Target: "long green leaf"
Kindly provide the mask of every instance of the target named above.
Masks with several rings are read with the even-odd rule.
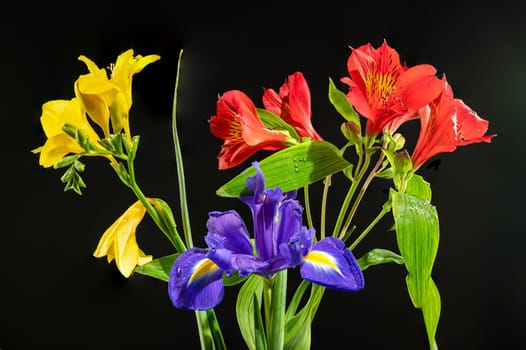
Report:
[[[265,331],[262,329],[256,329],[256,324],[261,324],[255,320],[255,314],[261,311],[254,305],[261,305],[264,282],[262,277],[255,275],[251,275],[246,281],[240,289],[237,299],[236,306],[236,317],[241,334],[249,350],[256,350],[256,339],[261,339],[261,335]]]
[[[332,143],[325,141],[314,141],[303,143],[289,147],[272,154],[258,163],[265,177],[265,183],[267,188],[279,187],[284,191],[288,191],[298,189],[322,179],[329,175],[340,171],[351,164],[340,156],[338,149]],[[245,183],[247,177],[253,176],[256,172],[255,168],[252,166],[228,182],[217,190],[216,194],[222,197],[237,197],[248,194]]]
[[[415,196],[397,192],[391,190],[393,215],[394,215],[398,246],[403,257],[408,274],[406,280],[409,294],[415,307],[422,309],[428,337],[431,350],[436,348],[435,335],[440,315],[440,295],[431,277],[431,273],[438,249],[439,237],[439,224],[436,209],[429,201]]]
[[[163,281],[168,282],[171,269],[173,264],[177,257],[178,257],[179,253],[177,253],[155,259],[148,263],[141,266],[137,266],[134,271],[135,272],[152,277],[159,279]]]

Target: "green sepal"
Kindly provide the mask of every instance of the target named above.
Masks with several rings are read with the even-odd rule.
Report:
[[[288,132],[288,134],[299,142],[301,141],[299,136],[293,126],[287,123],[281,118],[273,113],[261,108],[256,108],[259,116],[265,126],[270,129],[275,130],[284,130]]]
[[[436,209],[429,201],[416,196],[398,192],[391,190],[392,206],[398,246],[403,257],[408,274],[406,278],[406,283],[411,300],[414,306],[422,310],[426,327],[430,349],[436,349],[435,335],[440,315],[440,296],[435,284],[431,277],[431,273],[438,249],[439,239],[439,224]]]
[[[63,191],[74,190],[77,194],[82,195],[81,187],[82,189],[87,187],[80,175],[80,173],[84,171],[85,165],[77,159],[73,162],[65,172],[61,178],[61,182],[66,184]]]
[[[347,100],[346,94],[337,89],[332,79],[329,77],[329,92],[328,94],[329,100],[339,114],[343,116],[347,121],[352,121],[360,131],[360,117],[356,112],[351,104]]]
[[[75,154],[76,155],[71,155],[63,157],[60,161],[53,165],[53,168],[56,169],[63,168],[69,166],[70,166],[81,157],[81,155]]]
[[[372,266],[393,262],[397,264],[404,264],[404,258],[401,256],[389,250],[385,249],[375,248],[377,249],[373,249],[361,257],[357,260],[360,266],[362,271],[363,271]]]
[[[153,207],[156,212],[161,220],[161,224],[164,230],[163,231],[170,235],[169,239],[173,242],[180,238],[177,230],[177,226],[175,220],[171,207],[163,200],[159,198],[151,198]]]
[[[351,164],[340,156],[339,150],[331,143],[326,141],[312,141],[295,145],[276,152],[259,162],[260,167],[265,177],[265,186],[268,188],[280,187],[283,191],[288,191],[298,189],[322,179],[331,174],[341,171]],[[245,183],[247,178],[256,174],[256,169],[251,166],[225,184],[216,191],[217,195],[223,197],[237,197],[249,194]]]
[[[171,269],[175,260],[176,260],[180,253],[176,253],[170,255],[164,256],[153,260],[143,265],[135,267],[134,271],[140,274],[152,277],[163,281],[168,282]]]
[[[97,152],[98,149],[95,144],[91,142],[88,136],[80,129],[76,126],[68,123],[65,123],[62,127],[62,131],[74,139],[75,139],[78,144],[87,152]]]
[[[260,316],[260,308],[262,301],[262,295],[265,281],[263,277],[254,274],[249,276],[239,291],[236,304],[236,319],[242,336],[249,350],[259,350],[255,345],[261,341],[261,334],[265,334],[264,328],[262,326],[262,322],[259,322],[256,318],[259,313]]]
[[[123,151],[124,137],[122,133],[117,133],[119,134],[113,134],[106,138],[99,140],[100,145],[103,147],[107,150],[113,154],[119,155],[123,155]]]

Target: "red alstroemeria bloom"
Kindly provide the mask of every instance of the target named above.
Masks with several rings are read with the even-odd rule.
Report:
[[[219,169],[227,169],[235,166],[246,160],[252,155],[260,150],[277,150],[286,147],[285,143],[288,139],[287,135],[270,129],[265,126],[259,117],[255,106],[252,100],[243,92],[236,90],[229,90],[217,99],[216,115],[212,116],[209,121],[211,131],[215,136],[224,140],[224,143],[218,156],[219,162]]]
[[[444,77],[442,80],[443,90],[441,94],[430,104],[420,109],[420,113],[421,127],[419,137],[412,156],[413,167],[414,171],[421,167],[428,159],[437,154],[447,152],[453,152],[457,147],[474,143],[483,142],[490,142],[495,135],[485,135],[489,122],[481,118],[469,107],[460,99],[454,98],[452,89]]]
[[[393,132],[404,122],[417,117],[416,113],[418,109],[428,104],[438,96],[441,90],[440,80],[436,76],[436,70],[433,66],[425,64],[416,65],[410,68],[401,64],[398,53],[384,41],[377,50],[369,43],[352,50],[347,63],[348,70],[350,77],[345,77],[340,80],[350,87],[347,98],[357,111],[368,120],[366,130],[367,136],[375,136],[387,129]]]
[[[323,138],[316,132],[311,123],[311,97],[308,85],[302,73],[296,72],[288,76],[288,80],[279,88],[279,93],[272,89],[265,89],[262,100],[265,109],[270,112],[281,117],[284,121],[293,126],[300,137],[308,137],[314,140],[323,140]]]

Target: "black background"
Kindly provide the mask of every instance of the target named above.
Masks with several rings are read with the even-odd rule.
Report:
[[[100,349],[198,349],[194,314],[172,308],[164,283],[139,274],[124,280],[114,266],[91,256],[103,231],[135,200],[102,159],[88,159],[84,178],[88,186],[82,197],[63,190],[60,171],[38,167],[38,157],[29,151],[46,141],[39,122],[42,102],[73,97],[73,81],[87,70],[77,58],[82,53],[104,68],[128,47],[143,55],[158,53],[162,58],[135,76],[131,123],[132,133],[142,135],[137,162],[138,181],[146,195],[164,198],[178,214],[178,196],[170,122],[178,50],[184,49],[178,108],[179,128],[185,164],[192,227],[197,246],[202,244],[208,210],[238,209],[245,218],[249,211],[235,200],[215,197],[216,189],[243,168],[219,172],[216,158],[221,142],[208,131],[207,119],[214,113],[217,95],[230,89],[242,89],[259,105],[263,86],[278,89],[287,75],[297,70],[304,72],[312,93],[313,124],[322,136],[340,146],[344,143],[338,131],[341,120],[327,100],[328,78],[337,81],[346,74],[346,61],[352,47],[371,42],[376,48],[385,38],[407,64],[430,63],[447,76],[456,94],[490,123],[489,132],[498,134],[491,144],[475,144],[435,158],[441,161],[438,169],[424,167],[420,173],[431,183],[441,226],[440,246],[433,274],[443,299],[437,338],[440,349],[479,349],[521,346],[526,322],[524,263],[524,153],[526,56],[524,3],[500,1],[497,5],[433,2],[351,2],[230,4],[193,2],[179,5],[169,2],[92,2],[74,5],[12,2],[1,13],[2,77],[2,154],[3,224],[0,236],[2,275],[0,286],[0,348],[4,350],[41,348]],[[366,290],[352,295],[327,291],[313,323],[313,348],[425,349],[427,345],[421,312],[413,308],[405,289],[405,270],[394,263],[366,270]],[[224,300],[216,309],[229,349],[243,348],[235,319],[235,288],[228,288]],[[173,253],[169,244],[147,218],[138,228],[137,238],[144,251],[157,256]],[[357,256],[374,247],[394,247],[388,219],[355,250]],[[372,204],[358,211],[357,225],[365,225],[385,198],[386,183],[381,183],[368,194]],[[342,197],[345,180],[334,180],[332,197],[336,204]],[[408,147],[414,142],[414,128],[407,126]]]

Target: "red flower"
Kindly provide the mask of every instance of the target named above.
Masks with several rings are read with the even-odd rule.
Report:
[[[413,168],[415,171],[429,159],[436,154],[446,152],[453,152],[459,146],[480,142],[490,142],[495,135],[484,135],[487,130],[489,122],[481,118],[469,107],[461,100],[453,97],[453,92],[445,77],[442,80],[443,91],[432,103],[420,109],[421,128],[419,137],[412,156]]]
[[[288,76],[288,80],[280,88],[278,93],[272,89],[265,89],[262,100],[265,109],[270,112],[281,117],[284,121],[293,126],[300,137],[308,137],[314,140],[324,140],[314,129],[311,123],[311,100],[310,91],[302,72],[296,72]]]
[[[217,99],[216,115],[212,116],[209,121],[211,131],[215,136],[224,140],[224,143],[218,156],[219,162],[219,169],[227,169],[235,166],[246,160],[252,155],[260,150],[276,150],[286,147],[285,143],[289,138],[284,134],[267,128],[260,119],[255,106],[251,99],[241,91],[236,90],[232,90],[225,93]]]
[[[366,135],[375,136],[387,128],[393,133],[403,122],[417,117],[416,113],[419,109],[434,100],[441,90],[440,80],[435,77],[436,70],[433,66],[425,64],[417,65],[410,68],[401,64],[398,53],[388,45],[385,40],[377,50],[369,43],[352,50],[347,63],[348,70],[350,77],[345,77],[340,80],[350,87],[347,98],[357,111],[367,119]]]

